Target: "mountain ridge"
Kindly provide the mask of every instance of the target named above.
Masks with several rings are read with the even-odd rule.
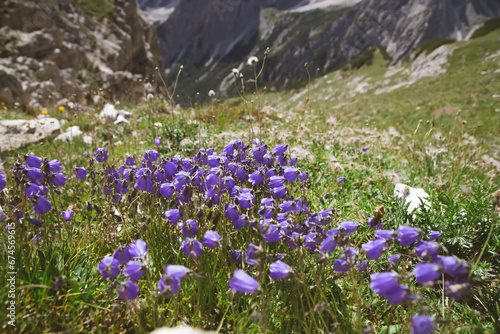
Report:
[[[235,81],[230,72],[233,67],[243,70],[247,58],[257,54],[261,59],[267,46],[272,50],[260,83],[279,82],[286,86],[304,76],[303,63],[308,62],[314,69],[319,68],[321,73],[330,71],[376,45],[385,45],[394,62],[401,59],[423,41],[438,38],[453,38],[459,40],[467,38],[475,28],[489,18],[500,16],[500,3],[493,0],[474,1],[470,0],[444,0],[440,1],[426,0],[367,0],[351,2],[353,6],[346,6],[347,2],[323,0],[323,2],[340,4],[302,12],[296,10],[317,3],[313,1],[297,1],[286,3],[278,1],[252,1],[194,0],[189,2],[181,1],[168,19],[157,27],[160,49],[166,69],[174,76],[180,64],[184,65],[184,74],[190,83],[181,83],[180,87],[189,95],[217,88],[222,93],[230,93]],[[141,6],[149,3],[154,0],[141,0]]]

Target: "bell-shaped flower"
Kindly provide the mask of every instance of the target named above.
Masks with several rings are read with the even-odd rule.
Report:
[[[252,206],[254,201],[254,197],[250,191],[245,189],[239,194],[238,199],[238,203],[241,208],[248,209]]]
[[[271,176],[269,180],[269,186],[271,189],[276,188],[283,187],[284,185],[284,178],[281,176]]]
[[[276,155],[278,156],[282,156],[286,151],[288,147],[286,144],[278,144],[280,145],[276,145],[273,150]]]
[[[265,177],[264,169],[262,168],[258,168],[260,169],[256,171],[251,174],[250,173],[249,180],[253,186],[263,184]]]
[[[197,223],[193,220],[189,219],[182,223],[181,230],[184,236],[188,237],[192,237],[196,235],[198,231],[198,227]]]
[[[160,193],[163,197],[167,199],[171,198],[174,194],[175,192],[175,188],[173,184],[171,183],[162,183],[160,187]]]
[[[370,241],[362,245],[363,250],[367,253],[366,254],[367,259],[378,260],[382,253],[387,247],[386,243],[384,239],[375,239],[377,240]]]
[[[49,211],[51,210],[51,203],[46,198],[42,196],[38,196],[38,198],[34,197],[36,198],[36,202],[33,207],[33,210],[38,213],[42,215],[43,215]]]
[[[226,205],[225,214],[226,218],[230,219],[232,221],[237,220],[239,217],[238,206],[234,204],[229,203],[227,204]]]
[[[131,258],[139,259],[143,259],[145,258],[147,254],[148,246],[143,240],[139,239],[134,242],[129,244],[128,249],[129,255],[130,253]]]
[[[433,316],[417,315],[412,316],[411,334],[430,334],[434,331],[435,327],[434,318]]]
[[[127,262],[126,266],[123,269],[123,273],[125,277],[134,282],[138,280],[144,275],[145,271],[145,265],[142,263],[137,261],[131,260],[131,261]]]
[[[32,217],[31,216],[29,220],[34,226],[38,227],[42,227],[44,223],[44,222],[36,218]]]
[[[296,180],[300,173],[299,169],[294,167],[285,167],[283,170],[283,176],[286,180],[290,182],[294,182]]]
[[[69,210],[64,211],[63,214],[63,219],[66,221],[71,221],[74,214],[71,210],[67,209]]]
[[[257,289],[259,287],[259,283],[252,277],[246,273],[242,270],[236,269],[233,274],[233,278],[229,281],[229,285],[233,291],[239,292],[250,293],[254,293]]]
[[[94,154],[94,156],[95,160],[99,162],[103,162],[107,160],[108,158],[108,152],[106,149],[102,148],[98,148]]]
[[[393,264],[396,265],[400,262],[401,256],[398,254],[394,254],[389,256],[388,261]]]
[[[210,248],[215,248],[219,247],[222,238],[216,231],[208,230],[207,232],[206,230],[203,240],[203,245]]]
[[[43,187],[35,183],[28,183],[28,185],[25,189],[25,193],[27,198],[29,199],[33,199],[36,196],[42,196],[44,195],[44,191]]]
[[[431,240],[435,240],[438,239],[441,235],[442,234],[438,231],[432,231],[429,233],[429,237]]]
[[[101,261],[99,265],[99,273],[106,278],[114,278],[118,276],[120,272],[120,268],[119,266],[120,264],[118,260],[112,256],[105,256]]]
[[[125,160],[125,165],[130,166],[134,166],[135,164],[135,159],[134,157],[129,155]]]
[[[5,188],[7,183],[6,178],[6,176],[2,173],[0,173],[0,191],[1,191]]]
[[[434,263],[417,263],[414,268],[413,273],[417,280],[419,284],[424,285],[429,283],[433,283],[435,280],[441,276],[440,266]]]
[[[190,271],[191,273],[191,270],[181,265],[166,265],[165,269],[166,275],[175,278],[179,280],[185,278]]]
[[[398,275],[393,272],[384,272],[370,275],[371,279],[370,288],[375,292],[386,298],[391,305],[397,305],[401,303],[409,297],[408,290],[406,286],[399,284],[398,279]]]
[[[50,177],[49,180],[54,186],[56,186],[60,187],[64,186],[67,180],[67,178],[64,174],[60,173],[56,173]]]
[[[443,256],[437,255],[431,260],[435,263],[443,267],[443,273],[453,276],[464,276],[468,275],[469,271],[469,266],[466,261],[461,260],[454,256]]]
[[[180,213],[178,209],[170,209],[165,212],[165,217],[166,217],[168,222],[172,224],[176,225],[180,218]]]
[[[74,172],[77,178],[82,180],[86,178],[87,174],[88,174],[85,168],[83,167],[75,167]]]
[[[26,171],[26,178],[30,181],[41,185],[43,182],[43,175],[39,168],[29,167],[25,169]]]
[[[333,260],[333,270],[341,273],[345,273],[350,270],[351,266],[348,263],[345,258],[338,258]]]
[[[374,233],[377,238],[384,239],[388,241],[393,241],[396,236],[396,232],[393,230],[384,230],[378,229],[380,230],[376,230]]]
[[[61,173],[61,169],[62,163],[58,160],[54,159],[48,162],[49,170],[52,173]]]
[[[398,230],[397,238],[401,246],[405,247],[410,245],[419,239],[421,234],[421,230],[418,228],[416,228],[408,226],[400,226]]]
[[[118,263],[123,265],[125,264],[132,259],[132,257],[129,251],[129,247],[119,246],[115,251],[112,256],[120,262]]]
[[[438,254],[440,249],[441,249],[441,245],[438,243],[434,241],[419,241],[414,246],[417,256],[423,259],[428,259],[433,257]]]
[[[279,279],[286,278],[293,270],[289,265],[279,260],[270,265],[270,276],[274,279]]]
[[[27,166],[37,168],[41,168],[43,164],[43,160],[39,157],[32,155],[28,154],[24,156],[24,160]]]
[[[232,262],[238,265],[241,265],[243,262],[243,257],[244,251],[240,249],[239,249],[231,252],[230,257]]]
[[[178,293],[178,292],[180,288],[180,279],[177,278],[169,275],[163,275],[160,279],[158,283],[158,289],[160,294],[165,297],[172,296]]]
[[[181,243],[181,248],[184,254],[189,257],[193,259],[194,259],[201,256],[202,254],[202,245],[198,240],[191,238],[187,238]]]
[[[280,208],[283,214],[284,213],[294,211],[298,210],[297,209],[297,202],[293,200],[288,200],[290,201],[285,201],[279,205]]]
[[[282,187],[273,188],[272,190],[274,198],[282,199],[286,197],[287,191],[286,193],[286,189],[283,185]]]
[[[131,281],[126,281],[122,283],[118,286],[117,290],[119,297],[122,301],[132,300],[136,299],[139,291],[139,289],[138,285]]]
[[[325,239],[324,239],[320,245],[319,250],[322,254],[323,253],[330,255],[332,253],[333,253],[337,246],[337,241],[330,236]]]
[[[358,223],[357,223],[353,221],[343,221],[340,223],[340,227],[345,234],[349,234],[354,232],[356,231],[358,227]]]

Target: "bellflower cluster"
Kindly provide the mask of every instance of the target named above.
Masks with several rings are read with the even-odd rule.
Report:
[[[21,157],[23,160],[18,160],[15,164],[12,170],[13,182],[20,187],[18,188],[23,190],[24,196],[32,211],[42,216],[52,210],[52,205],[50,197],[51,193],[60,194],[59,188],[65,186],[67,178],[62,172],[62,166],[61,162],[55,159],[51,160],[28,154]],[[8,203],[8,207],[12,212],[12,217],[18,220],[22,219],[25,213],[28,213],[30,222],[37,227],[43,226],[43,221],[36,217],[31,216],[31,211],[27,208],[18,206],[23,202],[19,197],[15,197],[12,201]],[[4,174],[0,174],[0,192],[6,187],[7,183],[6,178]]]
[[[106,278],[114,281],[119,279],[121,272],[125,278],[117,287],[118,296],[123,301],[136,299],[139,291],[139,287],[135,282],[142,278],[149,270],[147,263],[148,259],[147,252],[148,246],[143,240],[139,239],[125,247],[120,245],[111,256],[105,256],[98,265],[99,273]]]
[[[140,204],[134,202],[139,196],[161,208],[165,232],[174,234],[174,246],[180,256],[190,263],[198,264],[211,256],[225,257],[234,274],[227,283],[234,292],[257,293],[266,280],[279,285],[278,280],[292,281],[305,269],[296,266],[291,257],[284,257],[275,250],[279,248],[282,253],[284,247],[299,256],[309,256],[321,266],[328,268],[334,279],[346,274],[367,275],[364,271],[386,267],[385,271],[371,274],[370,288],[393,305],[413,303],[412,284],[432,286],[444,277],[444,290],[451,297],[460,300],[470,288],[468,263],[448,255],[436,240],[440,237],[440,231],[433,231],[426,237],[420,228],[404,225],[394,226],[392,220],[382,221],[383,210],[364,223],[340,219],[332,209],[317,211],[305,196],[309,181],[309,175],[296,165],[297,160],[291,156],[287,146],[282,144],[271,147],[259,140],[248,146],[242,140],[235,140],[224,147],[220,155],[212,149],[200,148],[192,158],[179,156],[163,157],[154,149],[146,151],[139,162],[130,155],[116,170],[108,161],[107,150],[100,148],[94,154],[95,161],[103,163],[103,195],[110,198],[113,203],[134,203],[135,212],[141,209]],[[126,300],[137,299],[138,289],[136,282],[148,276],[147,245],[140,239],[125,247],[118,247],[112,256],[105,256],[99,264],[99,271],[104,278],[114,281],[124,278],[117,288],[119,299]],[[61,177],[57,178],[57,163],[50,164],[30,156],[25,158],[25,164],[14,172],[24,184],[26,197],[34,201],[38,211],[48,208],[44,197],[48,181],[55,187],[63,183]],[[190,270],[180,265],[167,265],[157,284],[159,294],[169,298],[179,293],[182,279],[186,278]],[[414,316],[412,331],[419,332],[421,328],[435,328],[428,325],[431,318]],[[77,179],[84,179],[95,172],[91,163],[89,174],[84,167],[74,168]],[[410,259],[415,260],[403,276],[395,271]],[[360,231],[364,233],[360,243],[352,241]],[[72,217],[72,211],[67,211],[62,215],[68,222]],[[44,169],[51,169],[52,174],[44,179]],[[340,176],[336,182],[342,183],[347,180]],[[0,176],[0,191],[3,184]]]

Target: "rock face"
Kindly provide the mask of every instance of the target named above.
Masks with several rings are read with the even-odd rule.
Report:
[[[312,76],[318,67],[320,72],[332,70],[341,64],[359,55],[366,50],[377,45],[384,45],[394,61],[399,60],[423,41],[442,37],[460,40],[466,38],[476,27],[487,19],[500,16],[500,3],[496,0],[336,0],[299,0],[295,1],[271,0],[250,1],[240,0],[196,0],[175,2],[166,0],[141,0],[141,6],[147,7],[160,6],[166,3],[172,12],[166,21],[157,25],[161,54],[171,76],[176,76],[179,65],[184,64],[184,71],[178,91],[191,96],[198,92],[204,95],[211,89],[218,89],[223,92],[232,89],[234,80],[230,72],[233,67],[245,70],[244,75],[251,78],[254,70],[244,65],[249,56],[255,55],[262,59],[266,47],[271,48],[262,77],[262,82],[277,82],[284,86],[300,78],[307,78],[303,65],[309,61]]]
[[[38,107],[47,107],[65,99],[75,102],[91,102],[91,98],[101,89],[102,94],[111,99],[135,102],[144,96],[144,88],[141,79],[155,74],[155,68],[161,64],[155,28],[144,19],[136,1],[120,0],[102,0],[97,8],[92,7],[92,2],[72,0],[47,0],[43,1],[21,0],[4,0],[0,7],[0,17],[2,24],[0,31],[0,99],[10,107],[17,105],[23,108]]]
[[[0,121],[0,152],[7,151],[12,149],[21,147],[30,143],[33,143],[59,133],[61,129],[60,122],[54,118],[41,118],[43,119],[29,120],[8,120]]]

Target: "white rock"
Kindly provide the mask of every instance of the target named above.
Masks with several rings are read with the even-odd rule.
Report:
[[[54,139],[57,140],[70,141],[74,138],[73,137],[79,136],[83,133],[79,128],[78,126],[72,126],[67,129],[66,132],[61,134]]]
[[[214,331],[206,331],[182,325],[177,327],[171,328],[163,327],[155,330],[150,333],[151,334],[205,334],[210,333],[208,334],[217,333]]]
[[[422,204],[427,206],[431,205],[427,199],[429,195],[424,189],[420,188],[413,188],[401,183],[395,185],[394,196],[400,198],[404,198],[406,206],[409,204],[408,211],[410,213],[417,209],[419,209]]]
[[[27,144],[36,142],[46,138],[60,131],[61,128],[60,123],[56,118],[45,118],[44,119],[28,120],[8,120],[0,121],[0,151],[8,151],[14,148],[18,148]]]
[[[106,104],[100,114],[99,113],[99,118],[104,119],[109,119],[114,120],[116,119],[118,115],[118,111],[113,105],[108,103],[109,104]]]
[[[127,123],[129,123],[129,121],[122,115],[120,113],[114,122],[114,124]]]

